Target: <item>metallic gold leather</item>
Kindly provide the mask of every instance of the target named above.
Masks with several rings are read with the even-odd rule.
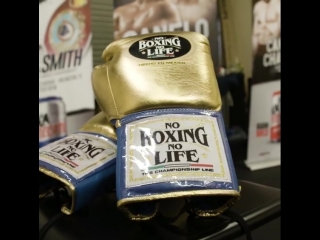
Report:
[[[154,109],[180,107],[216,110],[217,111],[221,109],[221,98],[216,79],[208,40],[204,35],[194,32],[169,32],[165,33],[156,33],[130,37],[118,40],[108,45],[104,51],[102,56],[106,63],[95,67],[92,74],[92,81],[93,87],[98,104],[109,120],[116,119],[120,119],[127,115],[138,111]],[[132,44],[141,39],[159,35],[175,35],[180,36],[188,40],[191,44],[191,50],[186,54],[177,58],[165,60],[150,60],[137,58],[131,55],[128,50]],[[151,65],[145,64],[156,63]]]
[[[117,139],[115,129],[110,123],[102,111],[94,116],[82,126],[79,130],[82,131],[86,131],[94,133],[98,133],[107,136],[116,140]]]
[[[87,4],[88,0],[69,0],[69,3],[72,7],[77,8],[82,7],[82,6]]]
[[[201,217],[210,217],[217,216],[219,215],[232,206],[241,198],[240,191],[241,193],[241,186],[239,186],[239,196],[237,197],[231,197],[225,204],[220,207],[216,209],[208,210],[204,210],[197,208],[193,208],[192,211],[197,215]]]
[[[206,210],[206,211],[199,209],[193,209],[193,210],[195,214],[201,217],[212,217],[220,215],[222,213],[235,204],[240,198],[240,196],[238,197],[231,197],[225,204],[218,208],[213,210]]]
[[[150,215],[144,215],[140,214],[136,215],[132,214],[129,209],[124,206],[120,207],[119,209],[123,211],[127,216],[130,220],[138,220],[136,221],[148,220],[152,219],[156,214],[158,211],[159,207],[159,203],[156,203],[156,207],[154,212]]]
[[[213,216],[217,216],[223,212],[238,201],[240,197],[240,192],[233,190],[209,189],[206,190],[184,191],[162,193],[164,194],[158,194],[128,198],[122,199],[117,202],[117,206],[122,210],[128,213],[127,205],[135,202],[152,201],[162,199],[180,197],[204,196],[211,196],[213,195],[218,197],[221,196],[226,196],[230,197],[229,201],[220,207],[214,210],[206,211],[202,211],[194,208],[195,213],[200,216],[206,217]],[[129,215],[132,220],[145,220],[140,218],[136,219],[133,219],[135,216]],[[153,217],[146,218],[146,220],[152,218]]]
[[[71,193],[71,197],[72,201],[71,203],[71,207],[69,208],[65,206],[61,206],[61,211],[66,214],[69,215],[70,215],[73,213],[75,206],[75,200],[76,194],[75,187],[66,179],[61,177],[55,173],[42,167],[39,167],[39,171],[47,175],[48,176],[58,180],[65,184],[66,187],[68,187]]]

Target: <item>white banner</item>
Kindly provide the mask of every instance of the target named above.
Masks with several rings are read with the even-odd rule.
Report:
[[[248,157],[246,164],[251,170],[255,170],[280,165],[281,149],[281,121],[280,123],[281,115],[281,99],[280,80],[258,84],[253,86],[251,91],[251,98],[250,117],[249,130],[248,153]]]
[[[217,181],[232,182],[227,157],[217,120],[216,118],[206,116],[171,114],[160,116],[150,117],[132,122],[126,126],[127,139],[126,146],[126,187],[134,187],[154,183],[189,180],[193,180],[209,182]]]
[[[253,27],[252,31],[253,63],[252,84],[251,93],[250,116],[249,130],[248,157],[246,164],[251,170],[255,170],[268,167],[277,166],[281,164],[281,110],[281,43],[280,0],[272,0],[268,1],[260,0],[253,0]]]
[[[95,108],[94,100],[94,96],[91,83],[92,61],[92,53],[91,40],[92,36],[91,29],[90,0],[47,0],[39,2],[39,98],[49,97],[53,96],[62,98],[66,106],[66,113],[81,110]]]

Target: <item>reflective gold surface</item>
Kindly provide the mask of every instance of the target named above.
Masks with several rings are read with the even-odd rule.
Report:
[[[194,213],[199,216],[204,217],[211,217],[220,215],[222,213],[235,204],[240,198],[240,196],[238,197],[232,197],[221,206],[216,209],[210,210],[204,210],[206,211],[197,208],[193,209]]]
[[[107,46],[103,53],[103,58],[106,64],[95,67],[92,74],[92,82],[97,101],[101,108],[109,120],[114,119],[120,119],[128,114],[143,110],[179,107],[187,107],[216,110],[220,110],[221,106],[221,98],[216,79],[208,40],[204,35],[193,32],[171,32],[167,33],[157,33],[125,38],[116,41]],[[132,44],[146,37],[156,36],[158,35],[169,35],[180,36],[188,40],[191,44],[191,48],[189,52],[183,56],[171,59],[161,60],[154,60],[142,59],[135,57],[129,53],[129,49]]]
[[[122,210],[128,213],[128,216],[133,220],[147,220],[155,216],[148,216],[148,218],[144,219],[140,216],[136,219],[128,210],[127,205],[136,203],[137,202],[151,201],[169,198],[183,197],[202,196],[211,196],[213,195],[218,197],[221,196],[230,196],[230,199],[223,204],[223,205],[216,209],[207,211],[203,211],[198,209],[194,209],[195,213],[200,216],[206,217],[219,215],[239,200],[240,196],[240,192],[233,190],[209,189],[207,190],[183,191],[174,192],[170,192],[162,194],[155,194],[146,196],[142,196],[122,199],[117,202],[117,206]]]
[[[51,172],[51,171],[46,169],[42,167],[39,167],[39,171],[47,175],[48,176],[58,180],[63,183],[66,187],[68,187],[71,193],[71,197],[72,201],[71,203],[71,207],[69,208],[66,206],[61,206],[61,211],[66,214],[69,215],[73,213],[75,206],[75,200],[76,194],[75,187],[69,182],[64,178],[61,177],[55,173]]]
[[[158,211],[159,207],[159,203],[156,203],[156,207],[154,212],[152,214],[148,215],[137,214],[137,215],[132,214],[128,208],[125,207],[127,206],[123,206],[118,209],[122,210],[125,213],[130,220],[136,220],[140,221],[145,220],[149,220],[153,218],[156,214]]]
[[[116,136],[115,129],[110,123],[102,111],[94,116],[82,126],[79,130],[81,131],[85,131],[89,132],[98,133],[107,136],[116,140]]]
[[[88,2],[88,0],[69,0],[69,4],[73,7],[78,8],[83,6],[87,4]]]

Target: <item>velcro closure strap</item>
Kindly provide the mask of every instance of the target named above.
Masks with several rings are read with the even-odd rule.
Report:
[[[116,145],[105,137],[95,135],[86,133],[77,133],[45,146],[39,149],[39,164],[54,171],[58,168],[66,172],[75,179],[79,179],[82,178],[103,166],[116,157]]]
[[[228,160],[217,117],[205,115],[177,114],[167,114],[135,120],[125,125],[126,139],[125,165],[126,177],[125,188],[132,188],[157,183],[181,181],[185,180],[190,181],[215,182],[231,183],[233,179],[230,173]]]
[[[58,180],[68,187],[72,200],[71,207],[62,206],[62,211],[67,214],[70,214],[88,202],[102,192],[108,190],[105,188],[109,185],[108,180],[115,172],[116,146],[115,142],[103,136],[98,134],[79,132],[47,145],[39,149],[39,171],[53,178]],[[95,176],[99,174],[99,178]]]

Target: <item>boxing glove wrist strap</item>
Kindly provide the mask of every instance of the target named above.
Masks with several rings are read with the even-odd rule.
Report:
[[[68,205],[62,206],[62,212],[69,214],[77,210],[97,195],[106,190],[107,186],[109,183],[108,179],[112,176],[115,171],[116,143],[113,140],[101,135],[92,133],[78,132],[58,141],[47,145],[39,149],[39,171],[48,176],[59,181],[64,185],[68,187],[72,200],[69,206]]]
[[[174,108],[145,111],[129,115],[122,119],[117,130],[118,147],[117,164],[117,188],[118,206],[123,207],[130,203],[154,200],[173,197],[214,195],[231,196],[230,200],[222,204],[217,211],[223,211],[239,197],[239,189],[227,140],[224,123],[220,112],[198,109]]]

